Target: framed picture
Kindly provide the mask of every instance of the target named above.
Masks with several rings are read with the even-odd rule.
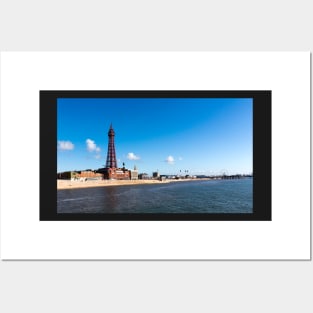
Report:
[[[271,91],[203,91],[40,91],[40,220],[201,220],[271,220]]]
[[[1,258],[5,260],[301,260],[311,260],[310,154],[310,113],[311,103],[310,52],[1,52],[1,251]]]

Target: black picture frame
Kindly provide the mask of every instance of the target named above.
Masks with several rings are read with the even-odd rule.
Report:
[[[39,90],[39,104],[40,152],[39,161],[40,198],[39,221],[46,221],[272,221],[271,191],[272,180],[271,173],[271,120],[272,90],[266,90],[141,90],[91,90],[87,91],[81,90]],[[253,213],[194,213],[180,214],[176,213],[160,214],[143,214],[139,213],[133,214],[97,214],[83,213],[79,214],[73,213],[57,213],[57,183],[56,179],[57,167],[57,98],[253,98]]]

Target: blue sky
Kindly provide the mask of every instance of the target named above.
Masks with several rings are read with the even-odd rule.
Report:
[[[115,143],[118,166],[122,167],[124,161],[127,168],[131,169],[136,165],[139,171],[150,174],[158,169],[161,174],[174,174],[184,173],[188,170],[188,174],[220,174],[224,172],[229,174],[240,173],[245,174],[252,173],[253,145],[252,141],[253,131],[253,99],[189,98],[126,98],[80,99],[76,98],[66,99],[61,98],[57,103],[57,171],[96,169],[103,167],[106,161],[108,139],[107,135],[111,122],[115,131]]]

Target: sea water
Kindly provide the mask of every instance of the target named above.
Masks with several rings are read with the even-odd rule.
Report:
[[[60,213],[253,213],[253,178],[241,178],[243,179],[220,180],[184,181],[159,184],[151,184],[97,187],[74,189],[57,190],[57,212]]]

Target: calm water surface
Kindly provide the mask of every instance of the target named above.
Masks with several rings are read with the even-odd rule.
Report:
[[[176,182],[161,184],[99,187],[92,188],[78,189],[58,190],[57,201],[57,212],[60,213],[253,213],[253,203],[252,178],[242,178],[244,179]]]

